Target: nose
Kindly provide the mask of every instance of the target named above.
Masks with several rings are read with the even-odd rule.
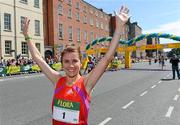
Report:
[[[74,67],[73,63],[71,61],[69,66],[71,67]]]

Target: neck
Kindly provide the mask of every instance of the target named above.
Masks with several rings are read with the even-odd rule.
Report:
[[[72,77],[66,76],[66,83],[69,85],[73,85],[81,76],[79,74],[77,75]]]

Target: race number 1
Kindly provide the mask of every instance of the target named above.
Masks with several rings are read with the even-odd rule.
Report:
[[[80,103],[78,102],[74,102],[58,99],[54,99],[53,114],[53,119],[55,119],[55,120],[63,122],[76,124],[79,123],[79,117],[80,107]]]

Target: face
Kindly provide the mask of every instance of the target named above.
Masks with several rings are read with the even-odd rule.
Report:
[[[71,53],[66,53],[64,54],[62,64],[63,62],[63,68],[65,72],[68,77],[72,78],[78,75],[79,75],[79,73],[81,65],[79,57],[79,54],[76,52],[69,52]]]

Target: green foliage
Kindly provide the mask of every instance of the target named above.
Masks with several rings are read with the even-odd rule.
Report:
[[[176,48],[178,49],[173,49],[169,52],[167,56],[170,57],[172,57],[173,54],[180,55],[180,48]]]

